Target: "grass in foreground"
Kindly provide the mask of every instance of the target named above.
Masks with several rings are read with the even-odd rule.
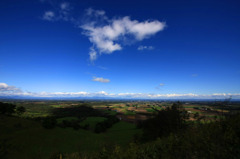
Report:
[[[111,145],[117,144],[123,146],[128,144],[133,138],[134,134],[142,132],[138,128],[137,130],[134,124],[127,123],[122,121],[113,125],[114,126],[106,131],[108,132],[97,134],[83,129],[75,130],[71,128],[61,128],[57,127],[53,129],[46,129],[42,127],[40,122],[15,117],[3,116],[1,114],[0,127],[0,143],[4,143],[7,148],[8,153],[6,158],[30,159],[35,158],[48,158],[51,154],[58,153],[66,153],[81,152],[89,154],[97,152],[106,144]],[[96,118],[91,118],[86,120],[90,122],[90,123],[96,121]]]

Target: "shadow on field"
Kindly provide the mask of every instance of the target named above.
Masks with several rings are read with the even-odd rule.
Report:
[[[70,116],[78,117],[83,118],[81,117],[97,116],[101,116],[102,114],[99,110],[93,109],[90,105],[84,104],[83,105],[73,106],[69,107],[57,108],[52,109],[51,114],[55,117],[72,117]]]

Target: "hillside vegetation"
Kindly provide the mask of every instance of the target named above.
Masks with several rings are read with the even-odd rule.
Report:
[[[181,102],[168,104],[163,102],[164,106],[157,104],[141,104],[103,103],[96,105],[84,104],[56,104],[52,103],[28,104],[24,108],[24,103],[9,103],[0,103],[0,158],[13,159],[11,158],[30,159],[57,159],[61,158],[66,159],[98,158],[107,159],[123,159],[131,158],[135,159],[184,158],[194,159],[211,158],[240,158],[240,114],[236,111],[238,107],[234,107],[234,111],[223,110],[219,113],[211,107],[203,106],[184,106]],[[219,116],[216,118],[205,116],[213,112]],[[121,109],[129,111],[136,110],[131,115],[121,111]],[[188,109],[194,109],[202,114],[192,113]],[[38,109],[41,114],[32,115]]]

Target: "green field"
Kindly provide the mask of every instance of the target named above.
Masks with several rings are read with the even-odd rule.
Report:
[[[117,112],[112,110],[103,110],[101,111],[109,115],[113,115],[113,116],[117,114]]]
[[[65,120],[68,121],[74,120],[78,120],[78,118],[76,117],[62,117],[64,118],[59,118],[57,119],[57,123],[60,123]]]
[[[60,108],[64,106],[60,105],[51,105],[51,107],[56,108]]]
[[[115,103],[93,102],[85,103],[74,101],[59,102],[50,101],[48,102],[20,102],[15,104],[18,106],[23,106],[26,108],[26,112],[22,114],[13,113],[12,115],[4,115],[0,114],[0,158],[5,158],[10,159],[14,158],[27,159],[45,159],[58,154],[77,154],[75,153],[85,154],[91,156],[100,152],[106,147],[112,148],[116,145],[120,146],[123,152],[127,145],[135,140],[140,141],[137,137],[142,136],[144,139],[144,130],[142,127],[137,130],[134,120],[147,120],[141,117],[145,115],[150,119],[161,112],[168,110],[162,105],[171,105],[171,103],[143,103],[139,102],[129,103]],[[189,112],[189,118],[186,123],[190,125],[195,124],[211,124],[216,121],[224,119],[222,115],[215,111],[215,107],[208,106],[204,103],[203,105],[198,104],[184,105],[185,110]],[[53,128],[44,127],[44,120],[49,122],[53,120],[55,124]],[[96,131],[100,124],[101,128],[105,127],[103,131]],[[201,109],[204,107],[202,106],[210,108],[209,110]],[[119,114],[121,117],[121,121],[118,121]],[[228,113],[229,109],[222,112]],[[159,112],[151,108],[152,107],[160,111]],[[154,126],[153,135],[156,130]],[[198,113],[198,117],[193,116]],[[159,120],[157,124],[160,122],[164,120]],[[133,105],[137,105],[137,107],[133,107]],[[116,120],[116,122],[110,122]]]
[[[0,137],[0,142],[4,143],[8,148],[9,154],[7,155],[9,159],[10,158],[31,159],[36,157],[41,158],[46,158],[52,154],[59,153],[71,153],[75,152],[90,153],[95,153],[99,151],[103,145],[109,144],[113,145],[117,144],[123,146],[128,144],[133,138],[134,134],[142,132],[138,128],[137,130],[134,124],[123,122],[122,121],[113,125],[114,126],[106,131],[108,132],[97,134],[83,129],[75,130],[72,128],[61,128],[57,127],[53,129],[47,129],[43,128],[39,122],[15,117],[0,116],[1,120],[0,121],[1,132]],[[87,119],[82,123],[90,123],[92,127],[94,123],[100,120],[104,120],[104,118],[93,117]]]
[[[90,128],[89,126],[90,130],[93,130],[94,129],[96,124],[103,121],[107,119],[108,118],[100,117],[89,117],[87,118],[79,124],[83,126],[85,126],[83,125],[89,124]]]
[[[146,108],[147,112],[155,112],[157,111],[151,108]]]
[[[132,111],[130,111],[126,109],[125,108],[122,112],[125,114],[123,115],[135,115],[136,113]]]

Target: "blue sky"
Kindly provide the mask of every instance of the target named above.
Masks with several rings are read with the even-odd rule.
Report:
[[[240,2],[215,0],[187,1],[172,0],[168,1],[143,0],[121,1],[100,1],[90,0],[86,1],[31,0],[22,1],[16,0],[1,0],[0,5],[0,55],[1,59],[0,66],[0,95],[5,96],[17,95],[22,96],[60,96],[89,97],[93,96],[139,98],[224,98],[231,95],[235,98],[240,98],[240,29]]]

